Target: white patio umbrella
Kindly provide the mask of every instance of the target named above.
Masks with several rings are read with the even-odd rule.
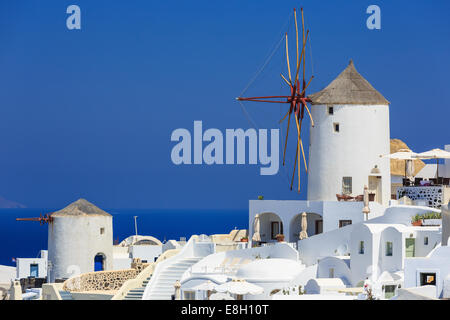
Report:
[[[299,239],[302,240],[308,238],[307,229],[307,213],[305,212],[303,212],[301,216],[301,229],[302,229],[299,235]]]
[[[213,281],[208,280],[192,288],[193,290],[206,291],[214,291],[217,286],[218,285],[212,282]]]
[[[417,157],[417,153],[414,152],[408,149],[400,149],[400,150],[394,153],[385,155],[381,155],[380,157],[392,159],[397,160],[405,160],[405,178],[409,178],[412,181],[414,177],[414,167],[413,160],[419,159]]]
[[[450,152],[437,148],[428,151],[416,154],[416,159],[425,159],[423,160],[432,159],[436,159],[437,163],[437,167],[436,176],[438,179],[439,175],[439,159],[450,159]]]
[[[218,292],[227,292],[233,294],[240,295],[244,295],[248,294],[255,295],[261,294],[265,291],[264,290],[263,288],[254,284],[248,282],[242,279],[234,279],[230,281],[220,285],[214,289]]]
[[[222,293],[215,293],[210,296],[209,300],[234,300],[234,298],[229,295],[230,294]]]
[[[385,155],[381,155],[380,157],[393,159],[400,160],[413,160],[418,159],[414,157],[418,154],[408,149],[400,149],[400,150],[394,153]]]
[[[255,216],[253,230],[254,230],[252,238],[252,241],[258,242],[261,241],[260,230],[260,221],[259,214],[256,214]]]
[[[207,295],[210,300],[211,292],[211,291],[215,290],[215,289],[217,286],[218,285],[209,280],[207,280],[207,281],[200,284],[192,288],[192,289],[202,291],[207,291]]]

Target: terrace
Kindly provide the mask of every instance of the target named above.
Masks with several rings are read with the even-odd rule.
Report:
[[[412,181],[408,179],[403,179],[403,186],[397,189],[397,200],[405,196],[414,201],[415,205],[422,205],[434,208],[440,208],[442,204],[448,203],[450,199],[450,178],[444,178],[440,177],[426,180],[421,178],[416,178]]]

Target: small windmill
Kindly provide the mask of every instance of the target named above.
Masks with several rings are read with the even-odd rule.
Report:
[[[288,121],[287,126],[285,144],[283,154],[283,165],[285,165],[285,160],[287,144],[290,126],[291,117],[294,117],[297,129],[297,142],[295,160],[293,173],[290,188],[292,190],[295,175],[296,167],[298,167],[298,192],[300,192],[300,151],[302,155],[306,173],[308,169],[303,144],[301,137],[301,133],[304,116],[306,110],[311,121],[311,125],[314,126],[314,122],[310,111],[307,104],[310,100],[306,95],[306,90],[310,84],[313,77],[312,75],[307,83],[305,78],[306,60],[306,45],[308,38],[309,30],[305,31],[303,9],[301,7],[302,29],[302,43],[301,52],[299,49],[299,35],[296,9],[294,9],[294,15],[296,35],[296,60],[294,76],[292,78],[290,63],[288,37],[287,32],[285,36],[286,58],[288,74],[288,79],[283,74],[279,74],[290,90],[289,95],[273,96],[245,97],[238,97],[237,100],[242,101],[262,102],[273,103],[284,103],[289,104],[289,108],[285,115],[280,121],[281,124],[287,117]],[[302,70],[302,80],[299,79],[300,75]]]

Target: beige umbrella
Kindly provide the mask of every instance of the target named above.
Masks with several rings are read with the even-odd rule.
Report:
[[[437,148],[425,152],[419,153],[416,156],[417,159],[436,159],[437,163],[437,167],[436,176],[438,179],[439,175],[439,170],[438,172],[439,166],[439,159],[450,159],[450,152]]]
[[[363,200],[364,206],[362,211],[366,216],[366,220],[368,220],[368,214],[370,213],[369,202],[369,191],[367,185],[365,185],[364,188],[364,193]]]
[[[307,213],[305,212],[304,211],[301,215],[301,227],[302,229],[299,235],[299,239],[302,240],[308,238],[307,229]]]
[[[260,230],[260,221],[259,214],[256,214],[255,216],[253,229],[254,233],[253,231],[252,241],[258,242],[261,241]]]
[[[181,285],[180,281],[177,280],[174,285],[175,291],[175,300],[180,300],[181,298]]]
[[[414,161],[410,159],[406,160],[406,179],[407,177],[410,181],[414,181]]]

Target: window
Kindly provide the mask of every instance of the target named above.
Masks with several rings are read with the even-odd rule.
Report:
[[[319,234],[323,233],[323,220],[316,220],[315,223],[315,234]]]
[[[334,278],[334,268],[330,268],[329,271],[329,278]]]
[[[339,220],[339,228],[346,227],[344,226],[350,225],[352,224],[352,220]]]
[[[100,234],[104,234],[105,228],[101,227],[103,228],[100,228]]]
[[[360,241],[359,244],[359,254],[364,254],[364,241]]]
[[[393,254],[393,243],[391,242],[386,242],[386,256],[392,256]]]
[[[420,284],[421,286],[428,285],[436,285],[436,273],[420,273]]]
[[[389,299],[396,295],[395,294],[396,285],[385,285],[384,288],[384,294],[386,299]]]
[[[428,245],[428,241],[429,243],[428,239],[429,241],[428,237],[425,237],[424,240],[424,245]]]
[[[283,232],[283,227],[281,222],[277,221],[272,221],[271,224],[271,238],[272,240],[276,239],[276,235],[278,234],[282,234]]]
[[[38,278],[39,272],[39,268],[38,264],[30,264],[30,277]]]
[[[342,193],[348,195],[352,193],[352,177],[343,177],[342,180]]]
[[[333,123],[334,132],[336,132],[336,133],[340,131],[340,128],[339,123]]]
[[[195,300],[195,292],[193,291],[184,291],[184,300]]]
[[[333,115],[334,113],[334,107],[333,106],[329,106],[328,109],[328,113],[329,115]]]

